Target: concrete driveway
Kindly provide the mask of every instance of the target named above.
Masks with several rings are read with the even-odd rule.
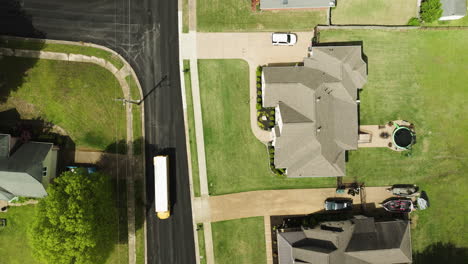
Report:
[[[324,209],[324,200],[331,197],[342,197],[351,198],[356,208],[362,202],[360,195],[352,196],[345,194],[336,194],[336,188],[321,188],[319,189],[299,189],[277,190],[256,191],[198,198],[194,199],[193,208],[196,222],[212,222],[259,216],[284,215],[308,214],[320,211]],[[386,191],[386,187],[365,187],[365,201],[366,205],[375,204],[375,207],[380,207],[379,203],[393,196],[390,192]]]
[[[222,58],[241,58],[258,65],[262,65],[270,63],[295,62],[301,62],[307,55],[307,50],[310,45],[314,32],[295,32],[298,38],[297,43],[293,46],[273,46],[271,43],[271,32],[245,33],[197,33],[197,54],[199,59]]]

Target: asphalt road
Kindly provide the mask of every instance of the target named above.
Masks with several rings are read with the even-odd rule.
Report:
[[[175,0],[53,0],[20,0],[17,8],[11,8],[13,0],[0,0],[0,34],[4,34],[29,37],[41,37],[60,40],[83,41],[103,45],[113,49],[127,59],[137,73],[145,93],[153,91],[145,100],[145,115],[147,190],[148,204],[146,210],[147,219],[148,263],[177,264],[186,264],[195,263],[195,257],[193,237],[187,159],[178,63],[177,4]],[[156,219],[154,212],[154,197],[152,156],[165,152],[170,155],[170,178],[172,215],[170,219],[162,221]],[[166,74],[168,78],[158,87],[153,89]],[[12,9],[18,9],[23,11],[8,12]]]

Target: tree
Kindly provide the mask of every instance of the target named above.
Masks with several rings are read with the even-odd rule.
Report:
[[[442,13],[441,5],[440,0],[424,0],[421,4],[421,20],[425,22],[432,22],[439,19],[441,17]]]
[[[112,247],[112,235],[116,222],[116,210],[112,201],[112,189],[108,176],[98,173],[89,174],[83,169],[79,169],[75,172],[65,172],[48,187],[48,196],[40,201],[28,235],[35,257],[45,263],[70,264],[83,264],[103,262],[104,255],[109,251],[108,246]]]

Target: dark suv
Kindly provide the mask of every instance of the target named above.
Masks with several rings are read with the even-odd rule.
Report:
[[[347,210],[351,210],[352,208],[352,201],[351,199],[343,198],[328,198],[325,202],[325,210],[328,211]]]

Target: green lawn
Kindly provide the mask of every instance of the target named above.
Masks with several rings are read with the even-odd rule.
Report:
[[[312,30],[318,24],[326,24],[327,10],[292,10],[270,11],[261,11],[257,12],[251,11],[251,0],[199,0],[197,3],[197,31],[206,32],[239,31],[269,31]]]
[[[189,13],[188,0],[183,0],[182,13],[183,14],[182,19],[182,32],[184,33],[188,33],[189,31]]]
[[[200,258],[200,264],[205,264],[207,263],[205,245],[205,241],[203,228],[203,224],[198,224],[199,226],[198,230],[197,228],[198,242]]]
[[[124,108],[120,102],[114,101],[115,98],[123,98],[122,90],[118,82],[110,72],[99,66],[87,63],[70,62],[11,57],[4,57],[0,62],[0,70],[4,75],[4,84],[2,88],[2,94],[9,100],[0,105],[0,111],[16,108],[23,118],[29,119],[36,118],[41,118],[60,126],[67,132],[78,147],[83,147],[92,149],[113,151],[116,141],[124,140],[126,136],[125,125],[126,127]]]
[[[212,227],[213,243],[215,262],[218,264],[259,264],[266,263],[266,254],[263,217],[254,217],[252,218],[246,218],[235,220],[224,221],[211,223]]]
[[[136,264],[145,264],[145,242],[144,227],[145,209],[145,205],[143,201],[143,194],[142,196],[144,186],[142,180],[140,179],[135,181],[135,221],[136,231],[135,235],[136,239]]]
[[[199,175],[198,156],[196,140],[195,127],[194,114],[192,94],[191,80],[191,76],[190,71],[184,72],[185,83],[185,87],[187,107],[187,112],[188,126],[190,149],[191,163],[194,194],[198,198],[200,195],[200,180]],[[184,69],[190,69],[190,65],[189,60],[184,60]]]
[[[249,99],[248,64],[242,60],[199,60],[198,64],[199,68],[201,98],[208,178],[210,194],[215,195],[265,189],[280,189],[330,187],[335,186],[336,178],[317,178],[291,179],[272,174],[269,167],[269,157],[266,147],[251,133],[249,109]]]
[[[417,16],[417,0],[394,0],[390,1],[386,0],[345,0],[343,1],[337,1],[337,5],[336,8],[332,9],[332,13],[331,18],[332,24],[363,24],[386,25],[406,25],[409,19]]]
[[[416,126],[417,142],[411,156],[385,149],[361,149],[350,153],[346,180],[350,181],[356,179],[363,181],[369,186],[374,186],[401,183],[415,183],[428,193],[431,205],[429,210],[413,213],[415,228],[412,232],[413,248],[416,254],[437,243],[452,244],[456,247],[464,248],[468,247],[468,236],[462,226],[466,226],[468,211],[467,202],[468,170],[468,123],[466,119],[468,112],[467,100],[468,96],[466,66],[468,62],[468,30],[421,30],[413,31],[352,30],[333,30],[320,32],[320,42],[363,41],[364,52],[368,59],[368,81],[360,95],[360,112],[361,124],[382,124],[390,120],[403,119],[413,122]]]
[[[142,128],[141,105],[132,104],[132,112],[133,126],[134,154],[142,154],[143,143]],[[133,77],[130,75],[125,78],[130,88],[130,96],[132,100],[140,100],[141,98],[140,92],[136,82]]]
[[[26,232],[30,224],[30,219],[34,216],[35,206],[23,206],[19,207],[10,207],[7,213],[0,213],[0,218],[7,218],[7,227],[3,228],[0,228],[0,247],[1,263],[16,264],[21,264],[26,263],[33,264],[40,263],[33,259],[32,251],[27,240],[26,241],[27,236]]]
[[[75,45],[59,44],[44,43],[39,41],[21,40],[8,40],[0,39],[0,47],[4,47],[18,49],[37,50],[66,53],[80,54],[89,56],[93,56],[104,59],[112,63],[117,69],[121,69],[125,64],[116,56],[110,52],[98,48]]]

